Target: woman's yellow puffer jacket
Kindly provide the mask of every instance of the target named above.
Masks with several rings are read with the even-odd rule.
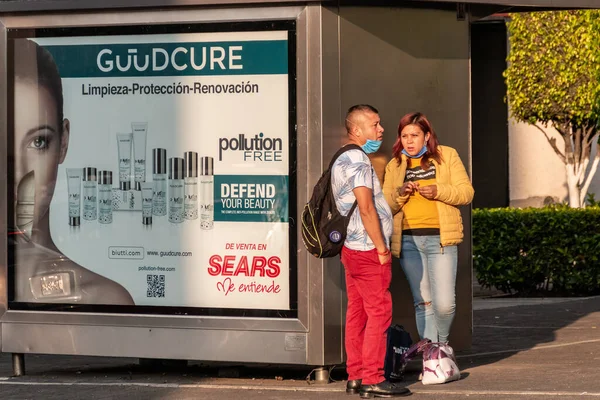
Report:
[[[461,160],[456,150],[446,146],[438,146],[442,156],[442,163],[440,164],[433,160],[436,167],[436,176],[437,194],[435,198],[437,205],[440,223],[440,240],[442,246],[456,245],[462,242],[463,236],[463,226],[461,214],[457,206],[470,204],[474,195],[474,190]],[[397,189],[403,185],[407,166],[407,157],[402,154],[402,162],[400,166],[398,162],[394,157],[386,166],[383,188],[384,195],[394,215],[393,232],[391,240],[391,252],[396,257],[400,257],[403,220],[402,208],[410,196],[397,196]]]

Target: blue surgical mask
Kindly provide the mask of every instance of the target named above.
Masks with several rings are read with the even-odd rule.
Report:
[[[365,144],[361,146],[365,153],[369,154],[374,153],[381,147],[382,141],[374,140],[367,139],[366,143]]]
[[[406,155],[407,157],[414,158],[419,158],[424,155],[427,151],[427,147],[425,144],[423,147],[417,155],[411,155],[404,149],[402,150],[402,154]]]

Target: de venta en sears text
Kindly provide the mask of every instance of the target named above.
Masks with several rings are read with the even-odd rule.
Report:
[[[226,277],[221,281],[217,281],[216,286],[217,290],[226,296],[231,293],[237,292],[242,293],[259,293],[278,294],[281,290],[280,285],[276,284],[274,278],[268,284],[258,283],[255,281],[248,283],[236,283],[235,277],[277,278],[281,272],[281,259],[277,256],[269,256],[255,255],[251,256],[243,255],[242,256],[229,254],[214,254],[209,259],[208,273],[212,276]],[[240,250],[267,251],[267,245],[262,243],[258,244],[252,243],[225,243],[225,253],[229,250],[240,251]]]

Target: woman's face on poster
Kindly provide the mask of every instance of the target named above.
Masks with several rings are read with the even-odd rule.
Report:
[[[37,85],[35,81],[16,79],[14,94],[14,159],[15,195],[17,202],[17,221],[20,210],[25,210],[24,206],[19,207],[19,203],[29,204],[29,209],[33,211],[33,228],[35,229],[36,223],[47,216],[56,184],[58,165],[64,161],[68,145],[69,131],[69,120],[59,121],[56,101],[45,87]]]

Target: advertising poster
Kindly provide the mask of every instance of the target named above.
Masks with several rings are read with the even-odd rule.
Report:
[[[286,310],[290,309],[289,198],[289,130],[288,31],[254,31],[143,35],[34,38],[12,39],[14,115],[13,137],[14,223],[21,236],[14,248],[14,298],[15,302]]]

